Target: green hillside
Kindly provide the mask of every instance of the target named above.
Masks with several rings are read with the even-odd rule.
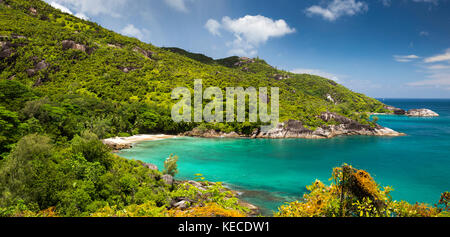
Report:
[[[383,112],[383,104],[374,99],[353,92],[331,80],[311,75],[300,75],[278,70],[259,59],[250,60],[233,57],[217,60],[198,54],[193,54],[180,49],[163,49],[107,30],[94,23],[82,20],[54,9],[42,1],[4,0],[0,5],[0,38],[2,46],[0,70],[2,116],[15,117],[6,119],[10,125],[16,128],[25,127],[23,134],[39,131],[44,131],[56,138],[66,137],[70,138],[88,128],[101,137],[105,137],[125,133],[131,134],[155,132],[176,133],[192,129],[196,124],[174,124],[170,118],[170,107],[177,102],[170,99],[171,90],[178,86],[193,87],[193,80],[198,78],[203,79],[204,86],[216,86],[223,88],[233,86],[252,87],[280,87],[280,120],[297,119],[312,129],[325,123],[315,116],[326,110],[351,117],[363,123],[368,124],[368,116],[357,112]],[[234,124],[214,125],[222,129],[242,132],[249,131],[241,126],[256,126],[252,124]],[[334,99],[336,104],[326,99],[329,94]],[[17,140],[6,133],[6,140]],[[9,93],[15,93],[13,102]]]

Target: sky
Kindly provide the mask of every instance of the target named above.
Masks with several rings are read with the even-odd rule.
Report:
[[[157,46],[172,47],[179,47],[192,52],[201,53],[214,58],[222,58],[234,55],[261,58],[277,68],[297,73],[305,73],[318,75],[334,80],[355,91],[377,98],[450,98],[450,0],[279,0],[275,1],[255,0],[44,0],[54,7],[83,19],[88,19],[116,32],[134,37]]]

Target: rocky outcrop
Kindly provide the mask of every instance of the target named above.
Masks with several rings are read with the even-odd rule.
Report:
[[[406,112],[406,116],[415,117],[437,117],[440,115],[435,112],[431,110],[427,109],[411,109]]]
[[[122,48],[124,47],[120,44],[107,44],[108,47],[115,48]]]
[[[247,57],[240,57],[238,62],[234,63],[234,66],[239,67],[246,64],[254,63],[257,62],[253,59],[251,59]]]
[[[360,135],[375,136],[401,136],[405,134],[378,125],[374,126],[364,125],[357,122],[349,118],[330,112],[324,112],[317,117],[326,122],[334,123],[331,125],[324,125],[314,130],[305,127],[301,121],[295,120],[289,120],[283,123],[279,123],[273,128],[267,131],[255,130],[251,135],[242,135],[235,133],[227,134],[213,130],[204,130],[196,129],[185,133],[182,135],[189,136],[210,138],[217,137],[229,137],[236,138],[240,137],[261,138],[270,138],[274,139],[289,138],[302,138],[313,139],[330,138],[338,136]]]
[[[262,132],[255,137],[260,138],[308,138],[312,139],[329,138],[340,136],[358,135],[377,136],[399,136],[404,135],[393,130],[378,125],[374,127],[367,125],[363,125],[351,119],[334,113],[324,112],[318,117],[325,122],[333,122],[337,125],[325,125],[314,130],[309,129],[304,127],[300,121],[292,120],[286,121],[288,122],[278,124],[276,128],[271,129],[266,132]]]
[[[6,41],[0,41],[0,59],[5,59],[11,57],[13,53],[15,53],[14,47],[15,45],[10,42]]]
[[[435,112],[431,110],[427,109],[411,109],[407,111],[406,111],[402,109],[391,106],[385,106],[384,108],[390,111],[391,111],[392,114],[399,115],[404,115],[412,117],[437,117],[440,115]]]
[[[126,73],[139,69],[138,67],[129,66],[127,67],[121,66],[116,67],[123,72]]]
[[[190,205],[188,201],[186,200],[182,200],[178,202],[174,202],[171,206],[174,208],[177,208],[183,210],[187,209],[189,206]]]
[[[34,16],[37,16],[38,14],[37,9],[36,9],[32,7],[30,7],[29,10],[30,14]]]
[[[113,151],[117,151],[125,149],[129,149],[132,148],[132,144],[131,143],[126,141],[122,141],[119,139],[105,139],[101,142],[107,146],[113,150]]]
[[[72,49],[74,50],[78,50],[88,53],[86,54],[91,54],[94,50],[93,48],[89,48],[88,46],[81,44],[74,42],[76,41],[68,40],[63,40],[61,43],[63,51],[64,50]]]
[[[235,132],[228,133],[220,132],[218,132],[212,129],[204,129],[194,128],[193,130],[186,132],[180,135],[187,136],[195,137],[214,138],[220,137],[227,138],[237,138],[242,136]]]
[[[197,189],[196,197],[192,198],[193,197],[178,197],[174,198],[171,202],[171,208],[179,209],[184,210],[188,208],[201,206],[206,202],[211,202],[211,194],[206,191],[211,187],[215,185],[215,183],[206,181],[200,182],[195,181],[191,180],[186,180],[184,181],[175,181],[176,185],[190,184],[186,187],[189,189],[190,187],[189,185]],[[238,198],[238,205],[242,207],[246,208],[250,211],[247,214],[250,216],[256,216],[261,213],[258,207],[252,204],[242,201],[239,197],[240,193],[234,190],[224,187],[220,192],[226,193],[225,199],[236,197]]]
[[[26,71],[28,76],[30,77],[34,76],[37,72],[45,69],[49,67],[49,64],[44,60],[42,60],[37,63],[36,62],[34,68],[30,69],[27,69]]]
[[[290,77],[289,75],[275,74],[274,73],[273,78],[276,80],[280,80],[289,79]]]
[[[134,51],[141,54],[150,59],[152,59],[155,54],[154,52],[149,50],[145,50],[139,47],[136,47],[132,50]]]
[[[338,104],[336,100],[329,94],[327,94],[326,97],[326,99],[336,105]]]
[[[259,215],[261,211],[260,210],[257,206],[254,205],[243,201],[239,199],[238,204],[239,205],[243,207],[248,209],[249,211],[249,215],[251,216],[255,216]]]
[[[402,109],[391,106],[385,106],[384,108],[390,111],[391,111],[392,114],[399,115],[405,115],[406,113],[406,111]]]
[[[153,170],[158,171],[158,167],[156,165],[149,163],[143,163],[142,165],[147,168]]]
[[[161,177],[161,178],[164,182],[165,183],[168,185],[172,185],[174,184],[174,180],[173,176],[169,175],[170,174],[166,174]]]

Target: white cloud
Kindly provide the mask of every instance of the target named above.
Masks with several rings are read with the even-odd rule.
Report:
[[[210,19],[206,22],[205,27],[211,34],[212,34],[216,36],[221,36],[220,32],[221,24],[217,21],[213,19]]]
[[[436,64],[437,65],[432,65],[427,67],[427,69],[432,70],[439,70],[450,69],[450,65]]]
[[[60,10],[65,13],[67,13],[84,20],[89,20],[89,19],[86,15],[82,13],[78,13],[74,14],[70,9],[56,2],[51,2],[50,5],[55,8]]]
[[[140,29],[136,28],[133,24],[129,24],[121,30],[120,33],[129,36],[134,37],[142,41],[146,38],[145,37],[149,34],[149,31],[145,29]]]
[[[123,8],[129,0],[51,0],[53,1],[45,0],[48,2],[52,2],[64,6],[68,9],[72,9],[72,12],[76,12],[82,16],[95,16],[105,14],[103,15],[108,15],[114,17],[121,17],[117,10],[122,10]]]
[[[84,13],[78,13],[76,14],[75,15],[75,16],[81,19],[85,20],[89,20],[89,16],[88,18]]]
[[[165,3],[176,10],[182,12],[188,12],[188,10],[186,6],[186,1],[188,0],[164,0]]]
[[[446,50],[445,53],[441,54],[426,58],[424,60],[425,63],[430,63],[446,61],[450,61],[450,48]]]
[[[281,37],[288,34],[294,33],[296,30],[288,26],[288,25],[283,19],[275,20],[264,16],[258,15],[255,16],[247,15],[237,19],[232,19],[227,16],[223,18],[221,23],[213,19],[209,19],[205,26],[213,35],[220,35],[219,29],[221,28],[233,34],[235,39],[231,42],[227,42],[227,46],[231,48],[229,52],[230,55],[247,56],[256,56],[258,46],[267,42],[270,38]]]
[[[228,17],[225,17],[222,19],[223,27],[229,31],[240,37],[251,44],[256,45],[266,42],[269,38],[274,37],[280,37],[295,32],[295,28],[290,28],[285,21],[281,19],[275,21],[269,18],[259,15],[255,16],[247,15],[246,16],[238,19],[232,19]]]
[[[430,33],[426,31],[422,31],[418,34],[421,36],[428,36],[429,34]]]
[[[339,77],[331,73],[326,72],[316,69],[307,69],[299,68],[297,69],[291,70],[292,73],[301,74],[307,74],[320,76],[325,78],[333,80],[337,82],[339,81]]]
[[[410,62],[421,57],[418,56],[416,55],[408,55],[404,56],[400,55],[395,55],[393,56],[395,61],[400,62]]]
[[[71,14],[73,15],[72,11],[71,11],[66,7],[60,4],[55,2],[51,2],[50,5],[55,8],[60,10],[61,11],[65,13]]]
[[[425,65],[420,65],[425,68],[426,78],[428,79],[412,82],[407,84],[408,86],[421,87],[428,87],[441,88],[446,90],[450,90],[450,49],[447,49],[444,54],[437,55],[430,57],[424,59]],[[435,63],[439,61],[439,64],[430,65],[430,63]]]
[[[351,16],[368,11],[368,4],[364,2],[353,0],[334,0],[328,3],[327,7],[323,7],[318,5],[314,5],[306,9],[306,13],[310,16],[314,15],[318,15],[329,21],[334,21],[340,17],[346,15]]]
[[[429,76],[430,80],[425,80],[408,83],[407,85],[411,86],[420,87],[434,87],[439,88],[450,89],[450,74],[434,74]]]

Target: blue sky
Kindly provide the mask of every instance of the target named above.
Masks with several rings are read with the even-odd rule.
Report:
[[[355,91],[379,98],[450,98],[450,0],[282,0],[274,1],[252,0],[45,0],[63,11],[86,18],[114,31],[135,37],[158,46],[173,46],[219,58],[235,55],[254,57],[258,56],[277,68],[300,73],[316,74],[335,80]]]

